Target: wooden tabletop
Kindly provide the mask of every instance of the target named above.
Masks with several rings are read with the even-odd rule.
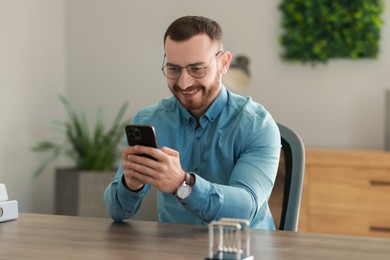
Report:
[[[205,259],[208,255],[208,230],[206,226],[183,225],[131,220],[120,223],[113,223],[110,219],[22,213],[17,220],[0,223],[0,259],[41,259],[65,259],[69,260],[86,259],[171,259]],[[390,239],[302,233],[278,231],[251,230],[251,252],[255,259],[265,259],[269,260],[278,259],[354,259],[390,259]]]

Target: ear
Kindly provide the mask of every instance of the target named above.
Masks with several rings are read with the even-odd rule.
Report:
[[[220,60],[221,64],[221,71],[219,71],[223,74],[225,74],[228,70],[230,65],[231,59],[232,57],[230,52],[229,51],[225,51],[225,53],[224,51],[221,57],[221,62]]]

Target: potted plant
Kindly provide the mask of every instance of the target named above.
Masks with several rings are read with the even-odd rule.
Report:
[[[54,140],[42,141],[31,149],[35,152],[49,152],[50,156],[38,167],[34,173],[34,177],[38,177],[43,172],[47,166],[60,156],[64,156],[68,158],[73,162],[74,166],[66,168],[59,168],[56,170],[55,185],[55,214],[90,216],[103,217],[107,216],[106,210],[104,209],[103,196],[104,189],[114,176],[120,154],[120,145],[123,140],[125,126],[131,119],[123,119],[129,104],[125,103],[121,106],[111,126],[108,130],[103,121],[101,108],[98,110],[97,119],[93,129],[90,131],[85,113],[75,113],[67,99],[62,94],[59,98],[66,110],[69,120],[67,121],[53,121],[54,131],[58,133],[60,138]]]

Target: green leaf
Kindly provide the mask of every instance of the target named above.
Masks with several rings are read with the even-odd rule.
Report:
[[[124,119],[129,104],[125,101],[120,108],[111,126],[107,129],[103,119],[102,108],[98,108],[96,121],[92,130],[89,129],[88,120],[83,112],[76,113],[72,108],[70,103],[64,96],[60,95],[59,98],[65,109],[68,119],[67,121],[53,120],[52,125],[52,130],[64,140],[60,141],[43,141],[32,147],[32,152],[47,152],[51,154],[36,170],[32,176],[37,177],[46,169],[47,166],[60,156],[64,156],[72,160],[77,168],[85,170],[110,170],[116,167],[116,163],[120,159],[119,148],[124,136],[124,128],[131,118]]]
[[[375,58],[379,52],[380,42],[380,30],[383,23],[381,16],[384,10],[384,0],[378,0],[343,1],[335,0],[282,0],[279,9],[282,13],[281,25],[283,28],[283,33],[279,38],[279,44],[283,47],[284,51],[282,58],[287,61],[293,62],[298,61],[304,63],[308,62],[312,64],[319,62],[326,62],[331,58],[349,58],[353,59],[366,58]]]

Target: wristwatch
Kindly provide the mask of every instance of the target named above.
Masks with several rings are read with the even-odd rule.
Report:
[[[186,176],[185,180],[178,188],[175,194],[175,195],[178,199],[183,200],[189,196],[191,194],[192,188],[190,185],[191,177],[189,173],[185,172]]]

